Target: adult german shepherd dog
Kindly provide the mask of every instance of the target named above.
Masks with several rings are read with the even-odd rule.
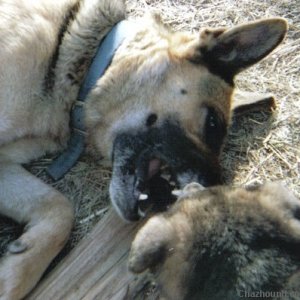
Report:
[[[231,102],[234,86],[233,79],[236,74],[260,60],[273,50],[284,38],[287,28],[286,22],[278,18],[264,20],[228,29],[204,30],[199,34],[173,32],[161,22],[158,16],[137,20],[115,51],[103,74],[88,91],[84,101],[77,102],[80,89],[99,46],[104,38],[116,24],[125,18],[124,0],[1,0],[0,8],[0,213],[26,225],[21,237],[9,245],[7,253],[2,259],[0,267],[0,299],[20,299],[33,288],[51,261],[61,249],[67,239],[73,223],[73,210],[67,199],[61,194],[26,171],[21,165],[46,154],[61,151],[71,144],[70,140],[84,137],[84,142],[93,153],[111,160],[113,172],[110,188],[110,194],[114,207],[123,218],[131,221],[139,219],[139,197],[147,191],[150,200],[156,198],[158,176],[162,165],[166,165],[180,188],[190,181],[196,181],[205,186],[220,183],[220,171],[218,158],[231,116]],[[80,104],[84,113],[83,125],[77,126],[70,116],[73,111],[77,110]]]

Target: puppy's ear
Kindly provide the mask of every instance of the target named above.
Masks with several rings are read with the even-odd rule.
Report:
[[[229,30],[221,29],[205,29],[200,34],[200,42],[194,52],[189,58],[192,61],[196,62],[201,62],[208,65],[213,71],[226,74],[228,77],[232,77],[236,74],[259,61],[271,52],[283,39],[287,30],[287,23],[284,19],[278,18],[271,18],[235,27]]]
[[[163,264],[168,255],[169,250],[171,241],[174,235],[173,229],[169,225],[166,220],[162,217],[158,216],[150,219],[142,228],[138,233],[134,240],[132,244],[130,253],[129,258],[129,270],[134,273],[140,273],[148,269],[152,270],[159,266]]]

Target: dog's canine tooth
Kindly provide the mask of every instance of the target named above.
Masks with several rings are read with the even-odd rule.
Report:
[[[144,201],[148,199],[148,195],[146,194],[140,194],[139,199],[139,201]]]
[[[181,190],[174,190],[170,193],[173,193],[171,194],[177,197],[180,197],[182,195],[183,191]]]

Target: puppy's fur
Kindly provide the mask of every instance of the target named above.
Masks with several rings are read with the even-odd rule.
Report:
[[[214,187],[204,191],[200,190],[198,184],[189,184],[176,204],[166,213],[152,217],[138,233],[132,245],[129,263],[131,270],[138,273],[150,268],[155,273],[163,294],[169,300],[181,300],[185,299],[194,300],[232,300],[257,298],[284,299],[299,299],[300,291],[299,285],[300,275],[300,201],[293,196],[288,190],[278,183],[268,183],[260,187],[248,190],[240,188]]]
[[[151,186],[151,180],[159,171],[160,165],[164,163],[170,167],[179,185],[183,186],[193,180],[205,185],[220,183],[220,170],[218,158],[230,119],[234,75],[260,60],[280,43],[286,33],[286,22],[276,18],[239,26],[232,29],[205,30],[200,34],[174,33],[156,17],[137,20],[136,32],[132,32],[118,49],[109,67],[87,97],[85,107],[85,121],[88,147],[96,155],[103,155],[108,161],[112,158],[113,175],[110,187],[110,193],[113,204],[121,216],[128,220],[138,220],[138,196]],[[56,1],[38,0],[2,0],[0,4],[0,156],[0,213],[26,225],[24,234],[10,246],[0,265],[0,299],[20,299],[33,288],[50,262],[62,248],[72,227],[73,215],[72,207],[65,197],[27,172],[21,165],[45,154],[61,150],[66,147],[71,131],[69,124],[72,106],[76,100],[79,88],[100,42],[112,26],[124,18],[125,7],[122,0],[62,0]]]

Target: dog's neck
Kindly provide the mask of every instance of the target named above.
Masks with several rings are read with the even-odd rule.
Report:
[[[71,111],[71,134],[67,149],[48,167],[48,174],[55,180],[57,180],[63,176],[77,161],[84,149],[85,143],[84,107],[84,103],[89,93],[108,68],[114,56],[114,54],[125,38],[131,31],[132,27],[132,22],[125,20],[123,20],[115,25],[100,44],[89,68],[85,76],[85,78],[79,90],[77,101],[75,102]]]
[[[66,17],[60,28],[58,45],[53,54],[54,58],[51,63],[50,75],[53,83],[46,91],[52,99],[65,103],[67,109],[71,107],[78,94],[79,88],[82,83],[100,43],[112,28],[119,22],[125,19],[125,6],[123,1],[100,0],[83,0],[79,1],[75,1],[74,7],[71,6],[65,13]],[[49,73],[45,76],[49,81]]]
[[[74,104],[71,114],[71,126],[73,130],[81,132],[85,130],[83,110],[83,104],[91,90],[93,89],[97,82],[102,76],[113,60],[114,54],[128,34],[130,33],[133,25],[130,21],[124,20],[116,24],[111,30],[100,44],[97,51],[95,56],[85,76],[85,78],[79,90],[77,100]]]

